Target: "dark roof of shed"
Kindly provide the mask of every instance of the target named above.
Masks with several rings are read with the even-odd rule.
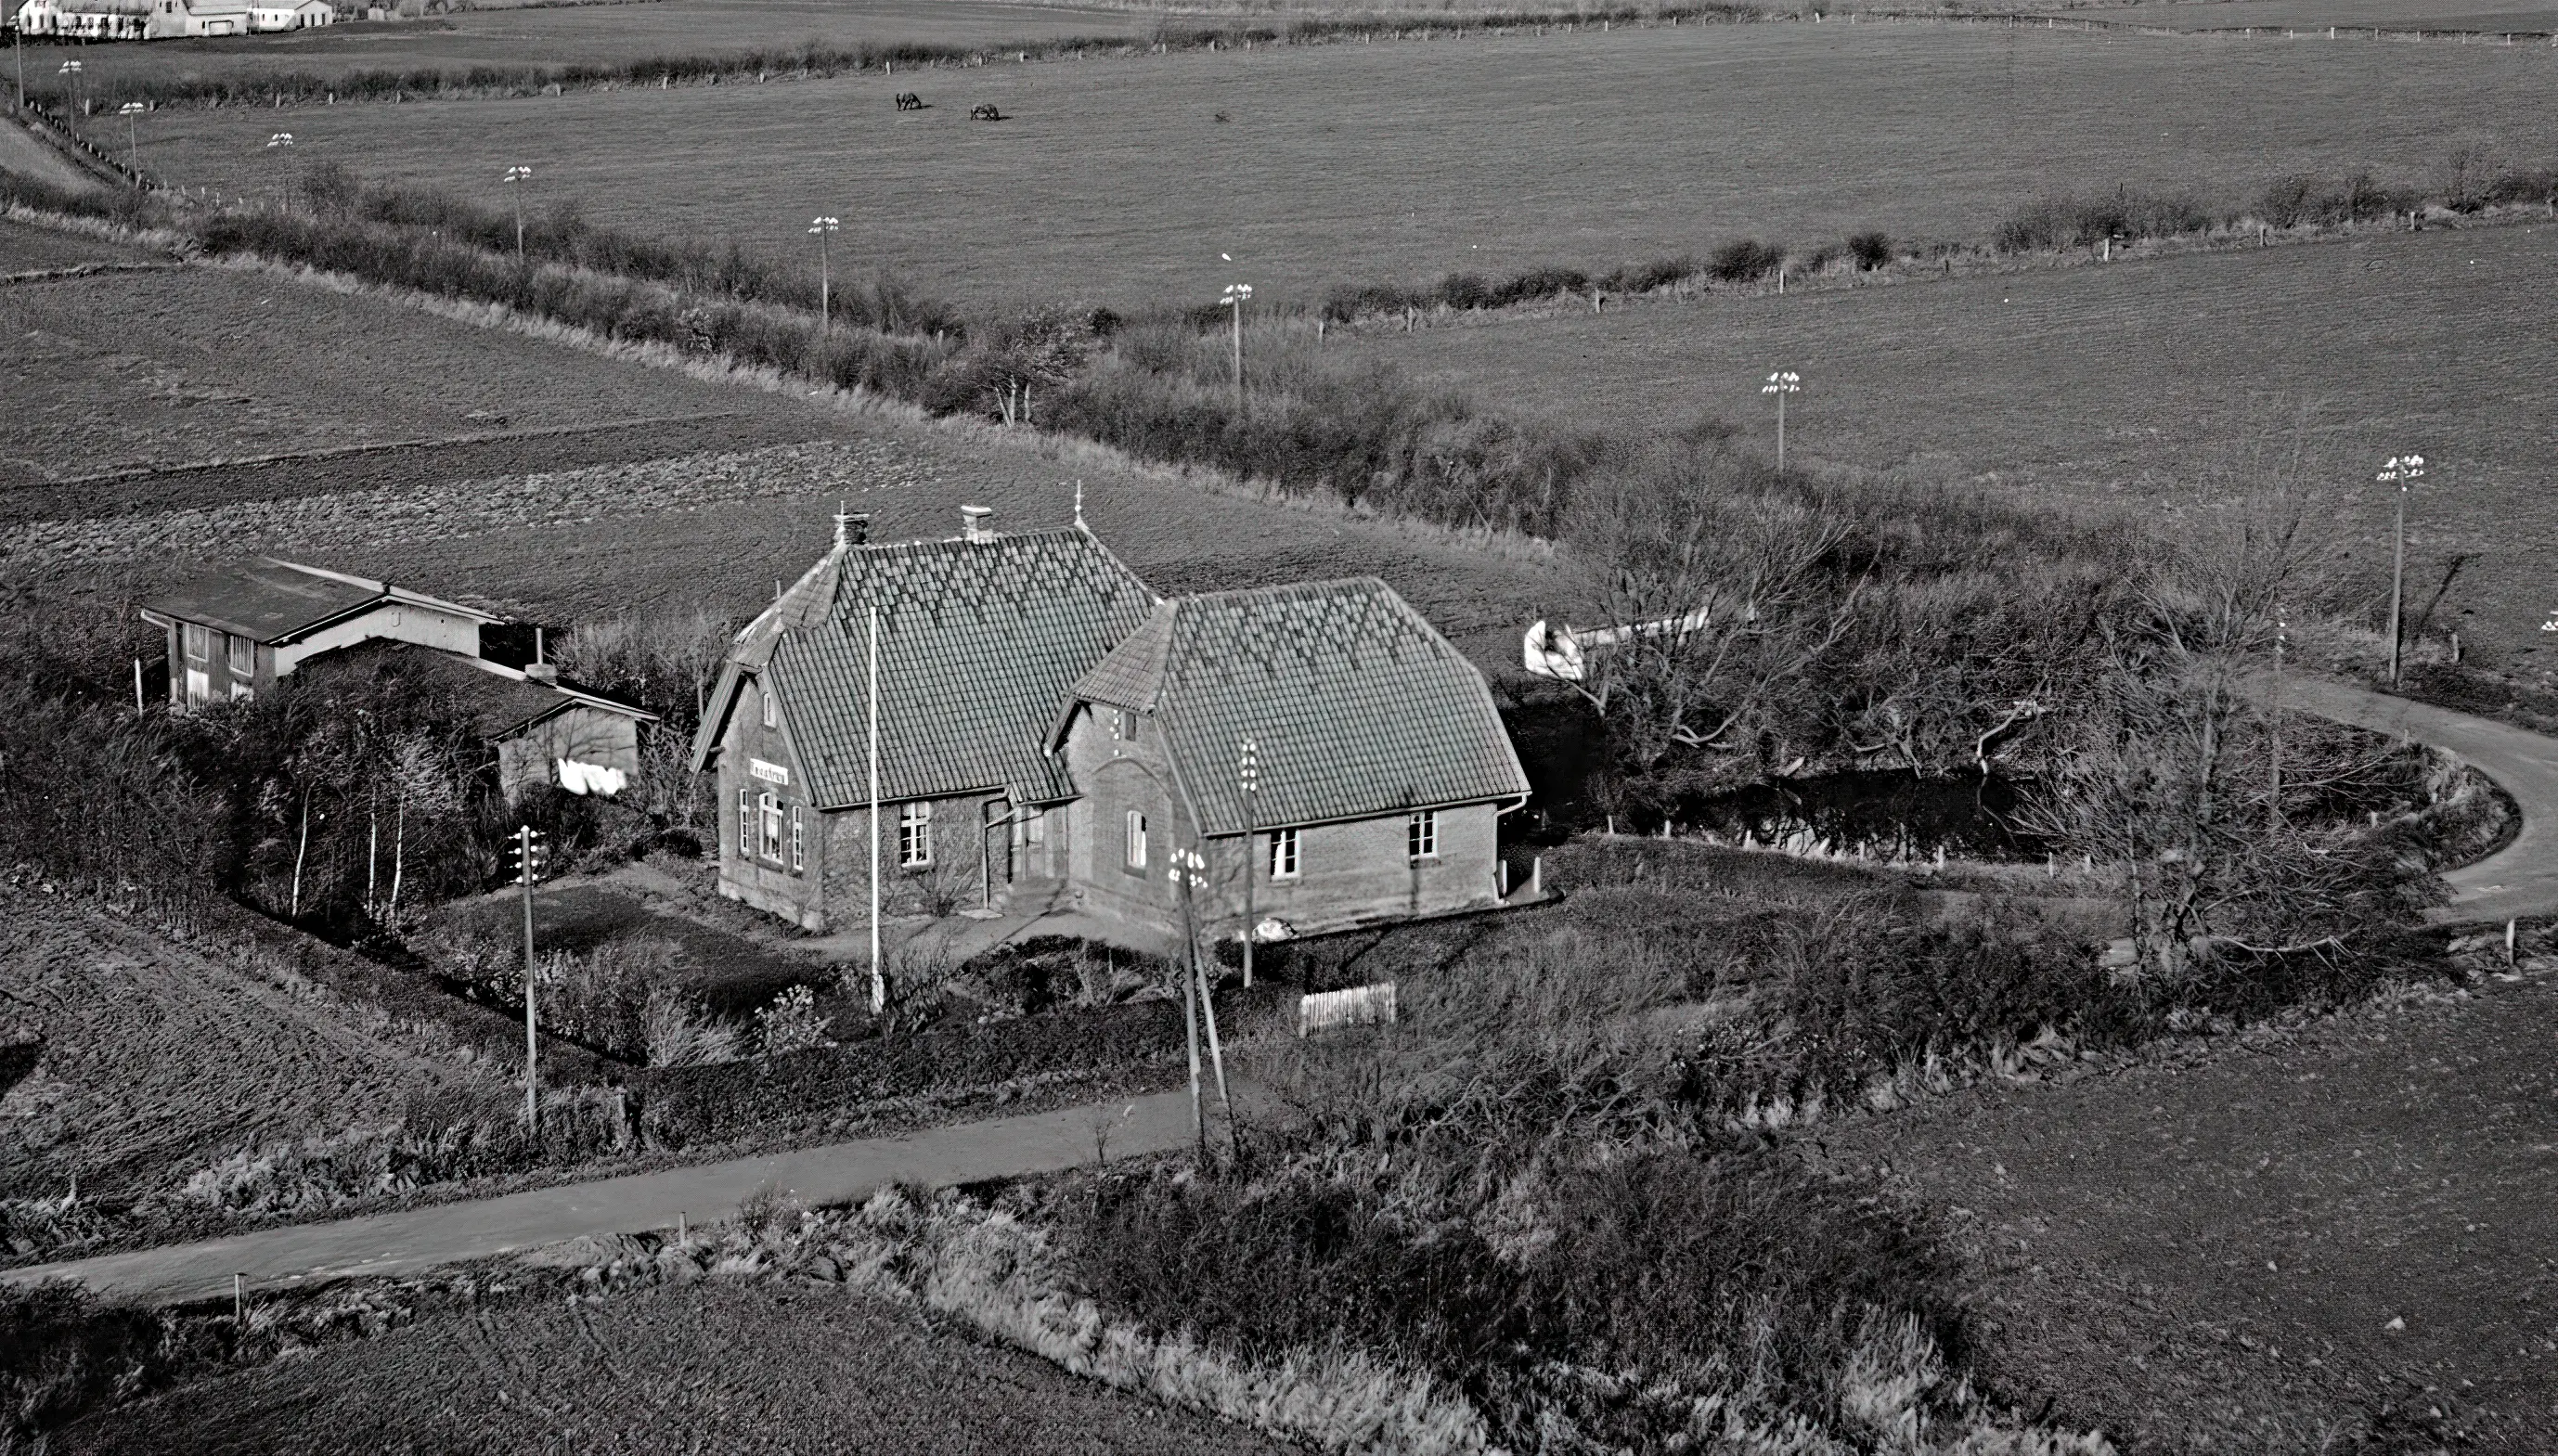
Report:
[[[879,607],[881,799],[893,801],[1001,789],[1026,802],[1054,802],[1073,794],[1062,763],[1044,752],[1046,735],[1070,685],[1144,619],[1154,596],[1130,570],[1083,530],[1008,534],[986,542],[944,541],[845,548],[832,553],[769,613],[778,627],[752,626],[741,637],[734,662],[745,667],[764,657],[768,684],[780,697],[815,802],[830,809],[858,805],[868,797],[868,626],[871,607]],[[831,585],[831,607],[819,613],[807,596]]]
[[[386,595],[385,585],[324,574],[281,561],[259,558],[236,564],[181,584],[148,604],[152,610],[186,621],[205,623],[263,642],[278,642],[339,617]]]
[[[1525,797],[1528,783],[1480,671],[1381,580],[1363,578],[1175,598],[1157,604],[1149,619],[1074,684],[1074,699],[1145,712],[1159,724],[1179,781],[1208,835],[1239,834],[1248,826],[1238,772],[1239,744],[1248,737],[1256,744],[1259,782],[1251,819],[1265,825],[1314,824],[1416,809]]]

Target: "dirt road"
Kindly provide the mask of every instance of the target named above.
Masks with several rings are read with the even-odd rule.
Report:
[[[254,1290],[350,1276],[400,1274],[443,1263],[515,1252],[591,1234],[646,1231],[727,1219],[749,1195],[769,1186],[806,1204],[848,1202],[895,1181],[941,1187],[1068,1167],[1095,1159],[1096,1126],[1106,1126],[1108,1156],[1179,1148],[1192,1136],[1187,1092],[939,1128],[903,1137],[871,1139],[412,1210],[9,1270],[0,1279],[19,1284],[66,1276],[118,1296],[163,1304],[227,1295],[238,1272]]]

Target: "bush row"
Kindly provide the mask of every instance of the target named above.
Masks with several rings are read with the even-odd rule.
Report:
[[[987,1087],[1023,1077],[1122,1068],[1163,1058],[1183,1050],[1187,1032],[1178,1001],[1154,999],[860,1042],[713,1066],[649,1069],[629,1074],[628,1086],[637,1103],[640,1130],[653,1146],[680,1147],[767,1129],[820,1113],[933,1092]],[[1285,992],[1265,987],[1218,995],[1219,1031],[1230,1040],[1272,1024]]]
[[[2186,193],[2156,193],[2125,188],[2090,196],[2037,199],[2017,207],[2002,220],[1992,238],[1999,251],[2014,252],[2094,246],[2109,238],[2127,241],[2194,235],[2253,220],[2275,227],[2326,226],[2390,219],[2436,205],[2468,214],[2492,206],[2535,204],[2558,208],[2558,165],[2504,166],[2482,164],[2465,154],[2456,157],[2446,182],[2436,190],[2378,180],[2365,170],[2343,176],[2309,173],[2286,176],[2265,187],[2248,206],[2215,205]]]
[[[1333,323],[1348,323],[1364,317],[1440,309],[1489,310],[1596,291],[1611,293],[1639,293],[1681,282],[1700,271],[1692,257],[1678,256],[1623,265],[1601,275],[1561,266],[1538,267],[1498,279],[1469,272],[1452,272],[1434,284],[1410,286],[1385,284],[1338,287],[1328,296],[1319,313]]]

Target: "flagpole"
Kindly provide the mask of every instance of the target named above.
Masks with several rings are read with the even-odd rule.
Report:
[[[874,602],[869,609],[868,657],[868,766],[870,852],[870,945],[871,1004],[874,1015],[884,1014],[886,993],[881,944],[881,839],[879,786],[878,632],[878,608]]]

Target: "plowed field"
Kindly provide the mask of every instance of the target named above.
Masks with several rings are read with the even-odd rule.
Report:
[[[2558,1094],[2548,1053],[2558,963],[2545,963],[2527,984],[2496,986],[2467,1002],[2341,1018],[2292,1037],[2248,1037],[2192,1068],[2148,1067],[2060,1087],[1977,1090],[1831,1132],[1832,1153],[1888,1165],[1951,1215],[1983,1273],[1990,1367],[2004,1394],[2034,1407],[2050,1396],[2059,1424],[2101,1425],[2131,1450],[2304,1453],[2355,1450],[2546,1453],[2558,1403],[2558,1277],[2549,1256],[2558,1221]],[[2373,1431],[2389,1437],[2366,1447],[2349,1438]]]
[[[0,1099],[0,1197],[60,1197],[76,1174],[82,1196],[158,1190],[244,1146],[396,1122],[408,1093],[459,1076],[338,1020],[331,1010],[169,944],[148,932],[55,897],[0,887],[0,1024],[14,1036],[39,1031],[48,1044],[35,1072]]]
[[[55,1453],[330,1453],[573,1451],[579,1453],[872,1453],[895,1456],[1272,1456],[1292,1449],[1251,1432],[1088,1384],[1025,1354],[986,1347],[933,1329],[920,1316],[827,1287],[798,1290],[711,1282],[617,1295],[595,1302],[436,1317],[404,1330],[242,1375],[202,1383],[69,1428],[53,1438]]]

